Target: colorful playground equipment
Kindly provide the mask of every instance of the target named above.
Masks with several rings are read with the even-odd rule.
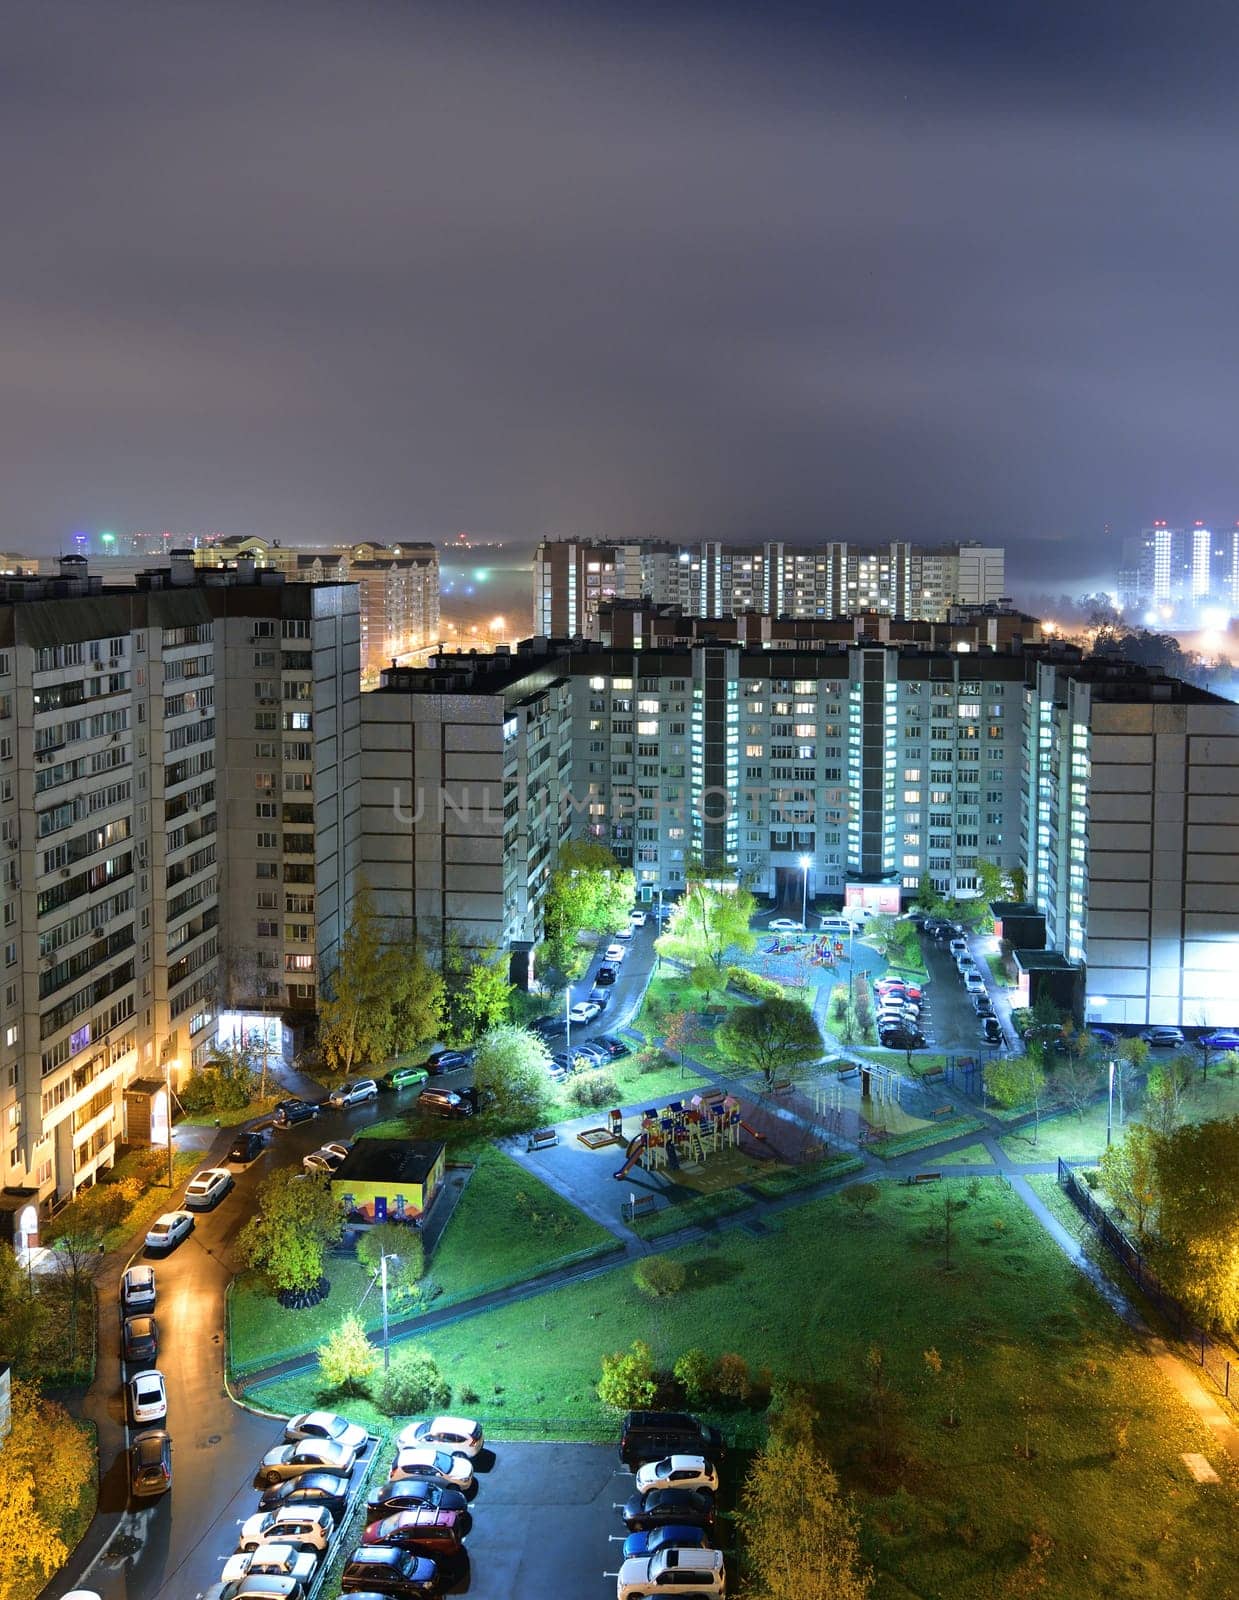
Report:
[[[696,1096],[687,1105],[677,1100],[662,1109],[653,1108],[643,1113],[640,1132],[627,1144],[625,1163],[612,1175],[618,1180],[624,1179],[636,1163],[651,1171],[667,1168],[673,1170],[691,1164],[704,1164],[712,1154],[738,1146],[740,1131],[759,1141],[766,1137],[742,1119],[739,1101],[732,1096]],[[612,1128],[619,1113],[612,1112]]]
[[[830,968],[846,959],[844,941],[825,935],[809,938],[802,936],[774,937],[763,949],[763,954],[780,956],[792,954],[799,954],[806,958],[811,965],[824,965]]]

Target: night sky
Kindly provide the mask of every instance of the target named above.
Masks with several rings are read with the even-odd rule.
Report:
[[[6,3],[0,66],[0,492],[6,519],[0,547],[51,550],[78,528],[256,532],[290,540],[591,533],[872,539],[975,536],[1008,542],[1016,572],[1104,571],[1103,525],[1239,514],[1237,295],[1239,248],[1239,18],[1233,5],[728,5],[424,6],[391,0]]]

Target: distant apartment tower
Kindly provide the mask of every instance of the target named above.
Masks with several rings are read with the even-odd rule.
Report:
[[[356,631],[355,590],[285,585],[277,575],[238,571],[197,575],[187,551],[130,587],[106,590],[80,557],[63,558],[57,577],[0,580],[0,947],[0,1162],[10,1185],[30,1191],[35,1204],[73,1193],[112,1161],[128,1115],[128,1090],[176,1081],[210,1049],[218,1033],[224,970],[233,941],[248,941],[266,884],[282,891],[285,859],[278,820],[275,847],[237,861],[263,820],[234,830],[227,806],[254,761],[255,739],[281,738],[281,718],[304,715],[301,692],[271,708],[273,726],[254,727],[256,683],[284,679],[278,668],[258,681],[251,652],[229,648],[234,637],[262,633],[277,651],[305,651],[307,624],[316,658],[328,632],[341,639]],[[338,944],[344,855],[336,820],[350,793],[344,779],[316,757],[309,762],[314,797],[322,801],[310,857],[325,891],[315,910],[314,952]],[[273,1012],[285,1010],[287,941],[282,921],[269,972],[281,991],[263,997]],[[258,856],[273,863],[269,877],[255,871]],[[321,731],[339,726],[334,709]],[[232,728],[242,731],[229,759]]]
[[[367,541],[324,549],[290,546],[256,537],[227,537],[195,550],[196,564],[206,567],[250,556],[259,567],[280,571],[289,582],[355,583],[359,590],[361,670],[365,680],[376,682],[381,669],[438,641],[440,620],[439,552],[432,543],[406,542],[390,546]]]
[[[1070,959],[1087,962],[1088,1009],[1093,1020],[1125,1024],[1236,1024],[1235,951],[1239,946],[1239,706],[1175,680],[1145,674],[1128,664],[1092,660],[1070,666],[1040,664],[1030,684],[1027,715],[1025,850],[1030,896],[1046,914],[1047,941]]]
[[[931,548],[900,542],[870,549],[833,540],[805,549],[774,541],[741,546],[708,540],[679,546],[655,540],[620,544],[567,540],[542,542],[534,557],[534,635],[555,638],[590,637],[599,606],[611,600],[647,598],[654,604],[675,606],[694,616],[722,618],[752,611],[774,616],[832,618],[869,610],[915,619],[942,619],[951,605],[996,603],[1003,596],[1005,563],[1002,548],[972,543]]]

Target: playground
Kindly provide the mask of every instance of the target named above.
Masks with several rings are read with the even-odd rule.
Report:
[[[870,982],[886,970],[889,964],[885,957],[855,938],[848,940],[829,934],[801,933],[775,933],[760,931],[754,951],[746,954],[730,952],[727,959],[765,978],[778,982],[790,991],[810,989],[821,993],[806,997],[820,1011],[833,988],[839,984],[847,984],[852,975],[859,974]]]

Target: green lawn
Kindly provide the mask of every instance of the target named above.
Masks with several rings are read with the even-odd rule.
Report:
[[[993,1158],[982,1144],[971,1144],[957,1151],[947,1153],[935,1158],[935,1167],[943,1167],[965,1165],[993,1165]]]
[[[613,1247],[613,1236],[496,1148],[480,1143],[469,1151],[477,1165],[427,1267],[426,1278],[436,1291],[430,1303],[438,1305],[537,1276],[557,1266]],[[327,1268],[332,1287],[327,1299],[305,1310],[283,1309],[252,1273],[240,1273],[234,1281],[230,1309],[230,1360],[235,1371],[244,1372],[315,1348],[349,1311],[357,1309],[370,1285],[370,1277],[351,1254],[330,1256]],[[370,1292],[360,1313],[370,1329],[381,1328],[381,1304],[376,1290]],[[407,1316],[412,1308],[406,1304],[391,1307],[393,1317]]]
[[[123,1220],[104,1234],[104,1249],[109,1252],[122,1246],[135,1234],[144,1233],[158,1216],[174,1207],[166,1183],[161,1181],[143,1194],[129,1210]],[[173,1151],[173,1190],[180,1186],[197,1170],[208,1163],[208,1158],[203,1151]]]
[[[910,1075],[906,1051],[870,1046],[854,1046],[855,1052],[876,1063],[914,1077],[921,1077],[930,1072],[944,1069],[949,1058],[943,1053],[913,1051]]]
[[[242,1107],[216,1111],[211,1110],[183,1115],[177,1119],[176,1126],[209,1127],[217,1125],[221,1127],[234,1127],[264,1115],[274,1108],[282,1096],[274,1093],[263,1099],[257,1099]]]
[[[892,1159],[981,1129],[984,1125],[978,1118],[965,1114],[942,1118],[934,1123],[883,1139],[871,1139],[866,1148],[879,1159]]]
[[[986,961],[993,983],[1002,988],[1009,988],[1013,987],[1012,981],[1007,973],[1003,957],[999,954],[990,954],[986,956]]]
[[[600,1070],[616,1083],[615,1104],[621,1106],[638,1105],[681,1092],[690,1093],[706,1081],[699,1073],[676,1064],[659,1067],[651,1071],[642,1071],[639,1061],[640,1047],[630,1040],[626,1040],[633,1048],[633,1053],[615,1060]],[[586,1114],[586,1109],[575,1104],[568,1095],[566,1083],[555,1087],[552,1120],[569,1120]],[[605,1119],[605,1110],[599,1110],[599,1117]]]
[[[634,1232],[647,1239],[660,1238],[689,1226],[706,1223],[745,1209],[754,1203],[752,1198],[733,1188],[713,1194],[695,1194],[661,1209],[635,1218],[630,1225]]]
[[[435,1331],[426,1337],[456,1389],[480,1394],[476,1409],[492,1429],[565,1436],[614,1430],[592,1392],[602,1353],[645,1337],[664,1366],[690,1345],[739,1352],[775,1374],[814,1375],[835,1465],[858,1499],[866,1550],[878,1573],[873,1600],[949,1595],[974,1600],[1001,1594],[1042,1593],[1066,1600],[1123,1595],[1159,1600],[1227,1593],[1238,1523],[1233,1474],[1213,1439],[1171,1390],[1128,1332],[1046,1239],[1027,1210],[995,1180],[983,1179],[980,1198],[968,1200],[963,1181],[930,1193],[886,1184],[877,1207],[859,1219],[836,1197],[783,1213],[758,1242],[737,1229],[676,1253],[689,1269],[689,1288],[673,1300],[649,1303],[637,1291],[627,1268]],[[947,1369],[960,1362],[959,1427],[948,1427],[948,1387],[927,1370],[925,1350],[936,1350]],[[1194,1486],[1180,1457],[1184,1451],[1202,1451],[1224,1476],[1222,1487]],[[886,1389],[879,1422],[868,1365],[873,1347],[881,1347]],[[942,1220],[945,1195],[955,1200],[951,1269],[945,1267]],[[311,1403],[307,1389],[285,1384],[277,1398],[288,1408]],[[1029,1557],[1030,1535],[1044,1533],[1040,1566]]]

